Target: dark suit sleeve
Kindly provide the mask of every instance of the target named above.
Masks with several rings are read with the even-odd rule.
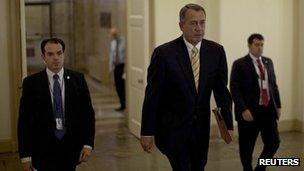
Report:
[[[85,76],[81,74],[82,96],[82,100],[84,115],[84,136],[85,136],[83,145],[88,145],[92,147],[94,147],[95,126],[95,114],[94,110],[92,106],[90,95],[86,81],[84,77]]]
[[[230,89],[235,106],[237,106],[239,110],[240,111],[236,111],[236,114],[240,114],[241,113],[247,109],[247,107],[244,100],[243,96],[240,90],[240,84],[242,80],[241,75],[242,74],[240,70],[240,65],[238,61],[235,61],[233,64],[231,73],[230,84]]]
[[[274,96],[274,101],[276,102],[277,108],[281,108],[281,103],[279,90],[276,82],[276,77],[274,69],[274,67],[273,63],[271,59],[269,59],[272,71],[271,70],[272,74],[271,74],[273,78],[272,79],[273,88]]]
[[[153,52],[151,62],[148,69],[147,86],[146,85],[145,95],[142,112],[141,133],[142,136],[151,136],[155,135],[156,124],[158,108],[159,108],[159,104],[163,89],[163,87],[165,80],[165,65],[159,50],[157,47]]]
[[[217,106],[221,108],[221,113],[229,130],[233,130],[233,122],[231,109],[232,103],[231,96],[227,87],[228,78],[227,77],[227,64],[225,52],[223,48],[224,47],[220,47],[220,60],[217,73],[217,77],[215,83],[215,85],[213,91]]]
[[[32,96],[33,92],[32,91],[33,87],[30,83],[30,82],[26,77],[23,82],[22,88],[22,95],[20,101],[19,111],[18,126],[17,130],[18,132],[18,145],[20,158],[28,157],[32,156],[32,152],[33,136],[32,137],[33,131],[33,118],[35,106],[34,107]]]

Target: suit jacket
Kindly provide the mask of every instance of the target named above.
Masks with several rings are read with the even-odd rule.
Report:
[[[43,157],[49,155],[49,150],[54,148],[52,143],[55,138],[54,129],[55,131],[55,122],[47,74],[45,69],[40,72],[27,77],[23,81],[23,89],[20,104],[18,126],[18,138],[20,158],[31,156],[33,164],[37,166],[41,163],[40,159],[45,158]],[[94,148],[95,118],[87,85],[83,74],[70,70],[64,68],[65,99],[64,110],[66,132],[65,135],[69,142],[71,151],[75,165],[78,161],[80,152],[84,145],[88,145]]]
[[[254,118],[258,117],[256,114],[256,110],[259,105],[260,93],[260,89],[258,81],[259,76],[258,76],[251,58],[249,54],[244,57],[239,59],[234,62],[231,73],[230,88],[232,96],[234,101],[235,107],[235,117],[237,121],[243,120],[242,116],[242,112],[247,109],[250,110]],[[275,119],[277,117],[275,108],[281,108],[281,104],[278,87],[276,82],[276,78],[274,70],[273,63],[271,59],[266,57],[262,57],[262,61],[267,71],[268,77],[269,88],[270,98],[270,104],[274,106],[273,111],[269,116],[273,115]]]
[[[199,132],[197,136],[203,138],[205,143],[209,142],[210,116],[210,102],[211,92],[213,92],[218,106],[222,108],[223,117],[229,129],[233,129],[231,109],[231,97],[227,87],[227,66],[225,53],[222,46],[214,42],[203,39],[201,44],[200,53],[200,75],[198,92],[196,91],[193,73],[189,55],[182,36],[172,41],[164,44],[158,47],[154,50],[148,72],[147,84],[143,106],[142,115],[141,136],[155,136],[155,142],[159,149],[164,153],[169,149],[171,144],[181,143],[180,140],[186,138],[182,131],[194,124],[199,127]]]

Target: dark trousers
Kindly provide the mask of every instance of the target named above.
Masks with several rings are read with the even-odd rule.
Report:
[[[209,141],[209,134],[203,138],[204,136],[198,132],[196,128],[192,127],[193,128],[186,128],[183,132],[182,139],[178,142],[174,142],[176,145],[171,144],[178,147],[165,154],[167,157],[171,165],[173,171],[204,171],[204,168],[207,162],[208,153]]]
[[[36,164],[38,166],[35,166],[34,162],[34,168],[35,168],[39,171],[75,171],[76,167],[76,163],[74,162],[72,148],[71,150],[71,145],[67,139],[65,137],[61,140],[59,140],[54,137],[53,142],[53,146],[46,151],[48,151],[46,155],[42,156],[39,157],[38,162],[40,162]]]
[[[275,154],[279,146],[280,142],[276,119],[274,115],[272,115],[274,110],[271,106],[265,107],[260,106],[254,114],[255,118],[253,122],[240,121],[238,122],[239,142],[239,151],[242,165],[244,171],[253,171],[252,164],[252,156],[257,137],[259,133],[261,133],[261,137],[264,145],[263,150],[259,157],[260,158],[272,158]],[[264,170],[267,168],[264,166],[257,166],[254,170]]]
[[[118,96],[120,100],[121,107],[124,108],[125,108],[126,103],[125,102],[125,81],[122,77],[124,70],[124,64],[119,64],[115,66],[114,73],[114,77],[116,89]]]

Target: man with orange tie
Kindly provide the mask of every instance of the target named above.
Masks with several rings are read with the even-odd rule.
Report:
[[[272,158],[279,147],[280,142],[277,124],[277,121],[280,116],[281,103],[272,60],[269,58],[262,56],[263,51],[264,39],[261,34],[252,34],[248,39],[249,54],[235,61],[233,65],[231,73],[230,88],[235,106],[235,117],[238,122],[239,142],[239,152],[244,171],[252,171],[252,155],[258,134],[260,133],[264,144],[263,150],[259,157],[260,158]],[[267,169],[266,167],[258,166],[254,169],[258,171]]]
[[[176,39],[159,46],[154,50],[148,72],[148,78],[142,114],[141,137],[141,144],[144,150],[149,153],[152,151],[154,141],[158,148],[168,159],[174,171],[203,171],[207,162],[210,132],[210,102],[211,92],[213,92],[217,104],[221,109],[223,118],[231,135],[233,128],[231,106],[231,97],[227,87],[227,65],[225,52],[223,46],[209,40],[203,39],[205,30],[206,14],[204,8],[196,4],[186,4],[180,11],[180,20],[179,25],[183,34]]]

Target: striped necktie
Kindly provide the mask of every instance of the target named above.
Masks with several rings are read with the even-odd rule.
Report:
[[[265,74],[265,68],[263,68],[262,63],[260,59],[257,59],[258,66],[260,73],[261,87],[260,94],[261,104],[267,107],[269,103],[269,97],[267,91],[268,90],[264,87],[263,86],[263,82],[266,81],[265,76],[266,72]]]
[[[194,77],[194,79],[197,92],[198,91],[199,75],[200,67],[200,63],[198,49],[196,47],[192,47],[194,48],[191,51],[191,59],[192,69]]]

